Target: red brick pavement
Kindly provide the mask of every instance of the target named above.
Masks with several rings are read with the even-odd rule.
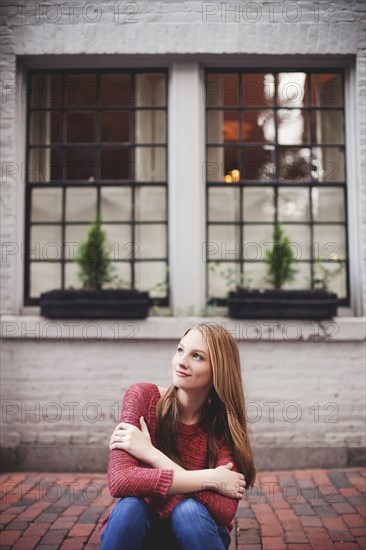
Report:
[[[348,469],[259,472],[254,488],[247,492],[246,499],[240,502],[234,528],[231,534],[232,540],[231,550],[325,550],[332,549],[341,550],[366,549],[365,501],[366,471],[357,467]],[[29,550],[36,548],[46,550],[60,550],[99,549],[99,521],[113,506],[115,501],[109,494],[105,474],[76,474],[29,473],[3,473],[0,477],[1,487],[1,522],[0,549]]]

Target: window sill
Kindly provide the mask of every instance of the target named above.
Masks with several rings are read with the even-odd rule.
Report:
[[[319,342],[362,341],[366,338],[366,328],[365,317],[343,316],[324,321],[276,320],[247,320],[231,319],[225,316],[199,317],[188,316],[182,317],[150,316],[145,320],[65,320],[54,320],[41,317],[35,310],[21,316],[4,315],[1,319],[1,333],[3,342],[14,339],[25,341],[44,341],[48,342],[82,340],[93,342],[100,340],[111,340],[132,342],[136,340],[176,340],[180,338],[187,327],[195,323],[209,322],[220,324],[232,334],[237,341],[257,342],[262,341],[286,341],[291,343],[299,341]]]

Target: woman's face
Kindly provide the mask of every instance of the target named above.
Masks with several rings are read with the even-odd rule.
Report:
[[[208,348],[202,333],[197,329],[192,329],[182,338],[177,347],[177,349],[172,361],[173,383],[176,387],[184,389],[200,389],[205,390],[212,387],[212,369],[209,357]],[[178,372],[186,373],[186,376],[178,376]]]

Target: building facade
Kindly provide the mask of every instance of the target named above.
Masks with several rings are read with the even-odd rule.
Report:
[[[170,365],[174,348],[185,328],[194,322],[211,321],[223,324],[237,339],[241,353],[248,414],[260,468],[358,464],[365,444],[363,433],[364,406],[365,272],[365,16],[363,2],[107,2],[52,2],[7,3],[1,7],[3,33],[1,123],[2,171],[2,270],[3,438],[1,445],[7,467],[39,469],[106,469],[109,436],[118,418],[121,396],[131,383],[145,379],[167,387],[171,382]],[[118,277],[125,284],[150,292],[156,303],[147,321],[50,322],[40,316],[39,295],[46,290],[79,286],[74,260],[76,251],[96,213],[101,215]],[[296,278],[283,288],[313,288],[322,269],[330,273],[330,288],[338,293],[338,316],[325,322],[235,321],[227,317],[226,298],[230,284],[246,277],[254,288],[266,287],[265,249],[271,244],[275,222],[280,222],[289,238],[298,261]]]

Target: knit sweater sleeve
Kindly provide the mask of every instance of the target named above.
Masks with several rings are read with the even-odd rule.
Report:
[[[115,498],[121,498],[127,496],[149,497],[156,495],[166,496],[169,488],[173,481],[174,470],[170,469],[157,469],[149,467],[143,467],[138,460],[126,451],[122,449],[112,449],[110,452],[108,466],[108,485],[111,496]],[[127,422],[140,428],[140,424],[139,420],[140,416],[144,416],[146,421],[147,415],[151,398],[151,391],[149,383],[135,383],[127,389],[124,396],[120,418],[120,422]]]
[[[192,497],[205,505],[211,515],[218,524],[224,526],[232,525],[235,516],[238,508],[239,500],[222,495],[213,490],[202,490],[192,494]],[[215,467],[233,462],[232,471],[239,471],[231,450],[226,443],[222,442],[221,445]]]

